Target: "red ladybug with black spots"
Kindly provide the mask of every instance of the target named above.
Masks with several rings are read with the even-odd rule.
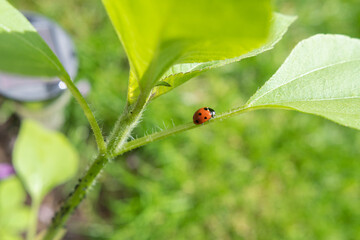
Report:
[[[197,110],[193,116],[193,120],[194,124],[199,125],[197,124],[202,124],[211,119],[215,117],[215,110],[212,109],[208,107],[203,107],[205,108],[199,108],[201,109]]]

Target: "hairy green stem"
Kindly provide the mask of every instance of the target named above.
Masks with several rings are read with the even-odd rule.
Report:
[[[120,149],[127,140],[130,134],[133,129],[137,124],[140,118],[142,113],[142,109],[137,110],[125,111],[121,117],[118,120],[109,138],[107,148],[110,155],[118,149]]]
[[[113,154],[113,157],[115,157],[129,151],[147,144],[154,141],[160,140],[167,137],[175,134],[198,127],[203,125],[195,125],[194,123],[187,123],[171,128],[172,129],[167,129],[163,131],[151,134],[131,141],[124,144],[123,148]],[[211,121],[208,122],[204,124],[205,125],[211,123]]]
[[[41,203],[40,199],[33,199],[31,206],[30,215],[30,219],[27,234],[26,239],[29,240],[34,240],[36,235],[37,225],[37,221],[40,204]]]
[[[95,184],[96,178],[112,158],[111,155],[117,149],[121,149],[123,144],[126,142],[132,130],[137,124],[146,103],[146,97],[140,97],[138,103],[132,108],[126,108],[123,115],[119,119],[110,137],[109,142],[105,151],[106,154],[99,154],[90,167],[83,178],[80,179],[73,192],[68,197],[62,205],[59,211],[55,215],[51,224],[48,228],[47,232],[43,240],[52,240],[61,230],[74,210],[81,202],[83,200],[93,184]]]
[[[66,222],[74,210],[86,196],[86,195],[90,190],[91,186],[95,183],[97,177],[102,170],[111,159],[111,158],[105,155],[99,155],[94,161],[84,176],[79,181],[72,193],[70,193],[58,212],[55,215],[50,226],[48,227],[47,232],[43,240],[52,240],[58,233],[63,227]]]
[[[65,82],[68,88],[76,100],[79,104],[88,120],[89,123],[93,131],[99,150],[100,154],[105,154],[106,150],[106,145],[100,128],[89,106],[84,98],[78,89],[67,74],[61,77],[61,81]]]
[[[147,102],[149,94],[141,94],[138,99],[134,106],[127,106],[124,111],[124,112],[118,120],[109,138],[107,146],[108,153],[111,155],[115,152],[120,150],[126,142],[131,133],[133,129],[138,123]]]
[[[268,105],[253,107],[249,107],[245,104],[244,106],[234,109],[222,114],[217,115],[215,118],[205,123],[200,125],[196,125],[192,123],[193,122],[184,124],[168,129],[155,133],[133,140],[124,144],[124,146],[119,150],[112,154],[112,157],[115,157],[129,151],[147,144],[154,141],[160,140],[169,136],[189,130],[195,128],[200,127],[220,121],[243,113],[260,109],[267,109],[271,108],[292,110],[291,108],[287,108],[280,106],[272,105]]]
[[[253,110],[255,110],[255,108],[241,107],[241,108],[224,113],[217,116],[209,121],[205,123],[200,125],[195,125],[193,122],[184,124],[168,129],[139,138],[131,141],[124,144],[123,148],[120,151],[116,151],[113,156],[114,157],[115,157],[129,151],[139,147],[147,144],[151,142],[159,140],[169,136],[195,128],[207,125],[215,122],[220,121],[236,114],[238,114]]]

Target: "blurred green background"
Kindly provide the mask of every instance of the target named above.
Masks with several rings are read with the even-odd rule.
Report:
[[[179,134],[128,153],[109,164],[91,193],[79,208],[67,225],[69,230],[66,239],[254,239],[360,239],[360,133],[318,117],[295,112],[276,110],[264,110],[245,114],[228,120]],[[274,10],[286,14],[298,15],[298,19],[275,49],[259,56],[202,75],[154,101],[150,104],[132,137],[139,137],[166,128],[191,121],[193,112],[200,107],[208,106],[213,108],[219,113],[243,104],[276,70],[299,41],[317,33],[338,33],[360,38],[360,0],[296,0],[292,1],[274,0]],[[100,1],[90,0],[46,1],[12,0],[13,5],[22,10],[31,10],[47,16],[56,21],[69,32],[76,44],[80,61],[80,71],[77,79],[88,79],[93,87],[87,98],[105,132],[109,132],[125,104],[128,73],[128,61]],[[66,124],[62,129],[79,151],[82,158],[81,174],[96,154],[95,143],[81,109],[73,100],[66,110]],[[64,196],[58,196],[60,202],[75,184],[75,179],[63,188]]]

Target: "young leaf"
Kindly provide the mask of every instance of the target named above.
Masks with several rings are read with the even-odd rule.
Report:
[[[28,120],[24,120],[21,127],[19,135],[14,147],[13,156],[14,166],[17,173],[19,175],[28,191],[33,199],[41,200],[51,189],[69,179],[76,173],[78,164],[78,157],[75,150],[63,134],[45,129],[35,122]]]
[[[232,58],[222,60],[206,62],[194,63],[186,63],[173,65],[166,73],[162,76],[161,81],[165,81],[172,85],[172,88],[162,87],[157,88],[153,92],[153,98],[157,97],[165,93],[182,84],[188,80],[205,71],[211,69],[223,66],[232,63],[237,62],[243,59],[255,56],[263,52],[270,50],[274,47],[276,43],[280,41],[282,37],[286,32],[290,25],[295,21],[296,17],[283,15],[284,14],[275,13],[271,22],[271,26],[269,34],[267,41],[258,48],[239,56]]]
[[[66,74],[65,70],[56,56],[23,15],[5,0],[1,0],[0,3],[0,71],[26,75],[45,76],[57,76]]]
[[[299,43],[293,50],[290,55],[279,69],[265,85],[254,94],[248,102],[246,107],[258,107],[265,106],[285,107],[304,112],[322,116],[343,125],[355,128],[360,129],[360,40],[340,35],[316,35]]]
[[[230,0],[216,1],[200,0],[196,1],[188,0],[179,1],[173,0],[164,1],[160,0],[147,1],[137,0],[102,0],[128,56],[130,64],[130,74],[128,99],[131,104],[142,91],[150,91],[162,75],[173,65],[187,63],[200,63],[237,57],[247,53],[257,47],[266,40],[270,23],[271,12],[269,0],[250,1],[244,0]]]

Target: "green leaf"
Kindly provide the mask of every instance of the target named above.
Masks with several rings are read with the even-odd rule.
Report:
[[[290,55],[279,69],[265,85],[255,93],[247,103],[247,107],[283,107],[317,115],[327,118],[343,125],[355,128],[360,129],[360,40],[341,35],[316,35],[299,43],[293,50]]]
[[[102,0],[128,56],[130,64],[130,74],[128,99],[131,104],[142,91],[147,94],[166,71],[173,65],[188,63],[199,63],[226,59],[240,56],[254,49],[266,40],[269,30],[271,15],[269,0],[250,1],[244,0],[227,0],[219,1],[199,0],[195,1],[189,0],[178,1],[174,0],[155,0],[151,1],[133,0]]]
[[[2,0],[0,3],[0,70],[6,72],[26,75],[41,76],[57,76],[66,74],[65,70],[56,56],[23,15],[6,1]]]
[[[157,97],[173,89],[182,84],[188,80],[207,70],[219,67],[236,62],[240,61],[243,59],[255,56],[269,50],[273,49],[276,43],[278,43],[286,32],[291,24],[296,20],[296,17],[283,15],[284,14],[275,13],[271,22],[271,26],[269,34],[267,41],[258,48],[239,56],[232,58],[222,60],[206,62],[195,63],[179,64],[174,65],[162,76],[161,81],[165,81],[172,85],[172,88],[166,88],[160,87],[154,90],[153,98]]]
[[[0,236],[2,236],[2,239],[20,239],[20,233],[24,231],[28,223],[29,216],[30,210],[24,203],[26,199],[26,193],[20,182],[17,177],[14,176],[1,181],[0,182]]]
[[[24,120],[21,127],[19,135],[14,147],[13,157],[14,165],[16,171],[22,180],[26,188],[34,200],[42,199],[51,189],[71,178],[76,173],[78,165],[78,158],[77,153],[63,134],[45,129],[35,122],[28,120]]]

